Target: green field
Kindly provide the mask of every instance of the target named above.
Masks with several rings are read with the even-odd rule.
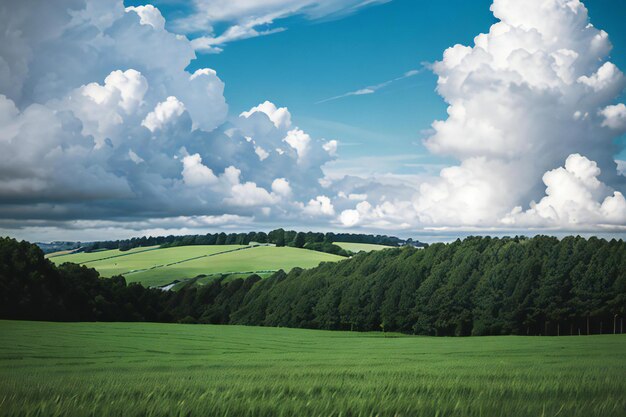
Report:
[[[433,338],[402,336],[384,337],[379,333],[358,333],[251,327],[198,325],[91,323],[53,323],[0,321],[0,413],[5,416],[247,416],[357,416],[516,416],[622,417],[626,408],[626,336]]]
[[[135,281],[150,285],[171,282],[173,277],[177,279],[184,278],[191,278],[202,274],[274,271],[280,269],[288,271],[295,267],[310,268],[316,266],[325,261],[331,262],[341,260],[345,258],[325,253],[288,247],[281,247],[261,246],[239,251],[226,253],[211,257],[201,258],[191,261],[147,271],[129,274],[125,277],[131,282]]]
[[[378,250],[389,249],[393,247],[389,246],[374,244],[354,243],[343,242],[333,242],[333,244],[337,245],[344,249],[355,253],[362,252],[368,252]]]
[[[123,274],[128,282],[139,282],[148,286],[164,285],[176,280],[192,278],[202,274],[233,273],[242,273],[249,274],[255,272],[264,273],[281,269],[288,271],[295,267],[309,268],[314,267],[325,261],[329,262],[338,261],[345,258],[325,253],[288,247],[259,246],[251,247],[236,245],[217,245],[213,246],[184,246],[160,249],[156,248],[136,248],[130,251],[122,252],[114,250],[91,253],[82,253],[52,257],[50,260],[57,264],[68,262],[80,263],[96,269],[104,276]]]
[[[158,246],[154,246],[150,247],[139,247],[131,249],[127,251],[111,250],[104,250],[85,253],[87,252],[82,252],[71,254],[64,254],[60,252],[49,254],[48,258],[57,265],[65,262],[82,263],[92,262],[97,260],[109,258],[117,258],[151,250],[158,248]]]

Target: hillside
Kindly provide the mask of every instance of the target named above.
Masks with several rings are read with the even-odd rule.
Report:
[[[174,281],[195,277],[202,274],[238,274],[249,275],[253,273],[268,275],[280,269],[288,271],[295,267],[308,268],[314,267],[323,262],[335,262],[346,258],[325,253],[288,247],[260,246],[255,247],[240,245],[198,245],[196,246],[180,246],[168,248],[151,247],[147,248],[134,248],[127,251],[111,250],[55,256],[49,259],[57,265],[67,262],[78,263],[95,269],[103,276],[124,275],[128,282],[139,282],[146,286],[158,286],[168,284]]]
[[[376,250],[390,249],[394,247],[390,246],[374,244],[360,243],[338,242],[334,242],[332,243],[344,249],[354,253],[364,252],[368,252]]]

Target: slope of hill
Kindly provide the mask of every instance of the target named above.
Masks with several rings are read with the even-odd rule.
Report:
[[[343,249],[356,253],[361,252],[368,252],[376,250],[390,249],[394,247],[390,246],[374,244],[360,243],[338,242],[332,242]]]
[[[345,258],[330,254],[288,247],[229,245],[207,245],[203,246],[181,246],[161,249],[157,247],[143,248],[134,248],[128,251],[110,250],[87,253],[82,253],[52,257],[50,260],[59,265],[65,262],[75,262],[95,269],[103,276],[124,275],[128,282],[139,282],[146,286],[156,286],[168,284],[174,281],[195,277],[202,274],[232,273],[245,274],[274,272],[280,269],[288,271],[295,267],[308,268],[316,266],[323,262],[335,262]]]

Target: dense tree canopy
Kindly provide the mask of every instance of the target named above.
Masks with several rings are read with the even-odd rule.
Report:
[[[0,318],[57,320],[133,320],[174,321],[372,331],[380,330],[429,335],[476,335],[519,334],[540,335],[608,333],[621,332],[626,308],[626,242],[593,238],[568,237],[561,240],[551,237],[539,236],[531,239],[521,237],[509,238],[470,237],[450,244],[434,244],[424,249],[406,247],[360,254],[339,263],[324,263],[310,270],[294,269],[288,274],[281,271],[264,280],[254,275],[246,279],[216,279],[205,285],[188,285],[176,292],[146,289],[136,284],[127,285],[123,277],[101,279],[95,270],[70,264],[55,268],[36,246],[6,238],[0,240]]]

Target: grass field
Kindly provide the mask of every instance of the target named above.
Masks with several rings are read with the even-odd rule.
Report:
[[[50,261],[60,264],[66,262],[82,263],[99,271],[102,276],[124,275],[128,282],[139,282],[148,286],[164,285],[178,279],[192,278],[201,274],[232,273],[245,273],[275,271],[281,269],[288,271],[295,267],[309,268],[316,266],[325,261],[338,261],[345,258],[334,255],[297,248],[268,246],[250,247],[238,245],[216,245],[214,246],[185,246],[160,249],[156,247],[146,248],[137,248],[124,252],[113,250],[90,253],[81,253],[51,257]]]
[[[211,257],[200,258],[195,260],[165,267],[126,275],[127,280],[131,282],[141,282],[148,285],[171,282],[173,277],[177,279],[184,278],[191,278],[203,274],[267,271],[274,271],[280,269],[288,271],[295,267],[310,268],[316,266],[325,261],[331,262],[341,260],[345,258],[325,253],[288,247],[281,247],[261,246],[239,251],[226,253]]]
[[[390,246],[381,245],[373,244],[356,243],[340,242],[333,242],[334,244],[339,246],[344,249],[355,253],[362,252],[368,252],[372,251],[393,248]]]
[[[626,337],[622,335],[579,337],[484,337],[464,338],[384,337],[379,333],[334,332],[235,326],[93,323],[51,323],[0,321],[0,414],[7,416],[320,416],[508,416],[623,417],[626,406]]]
[[[127,251],[111,250],[105,250],[86,253],[87,252],[82,252],[71,254],[50,254],[49,259],[56,264],[61,264],[65,262],[84,263],[92,262],[97,260],[119,258],[151,250],[159,248],[157,246],[150,247],[139,247],[131,249]]]

